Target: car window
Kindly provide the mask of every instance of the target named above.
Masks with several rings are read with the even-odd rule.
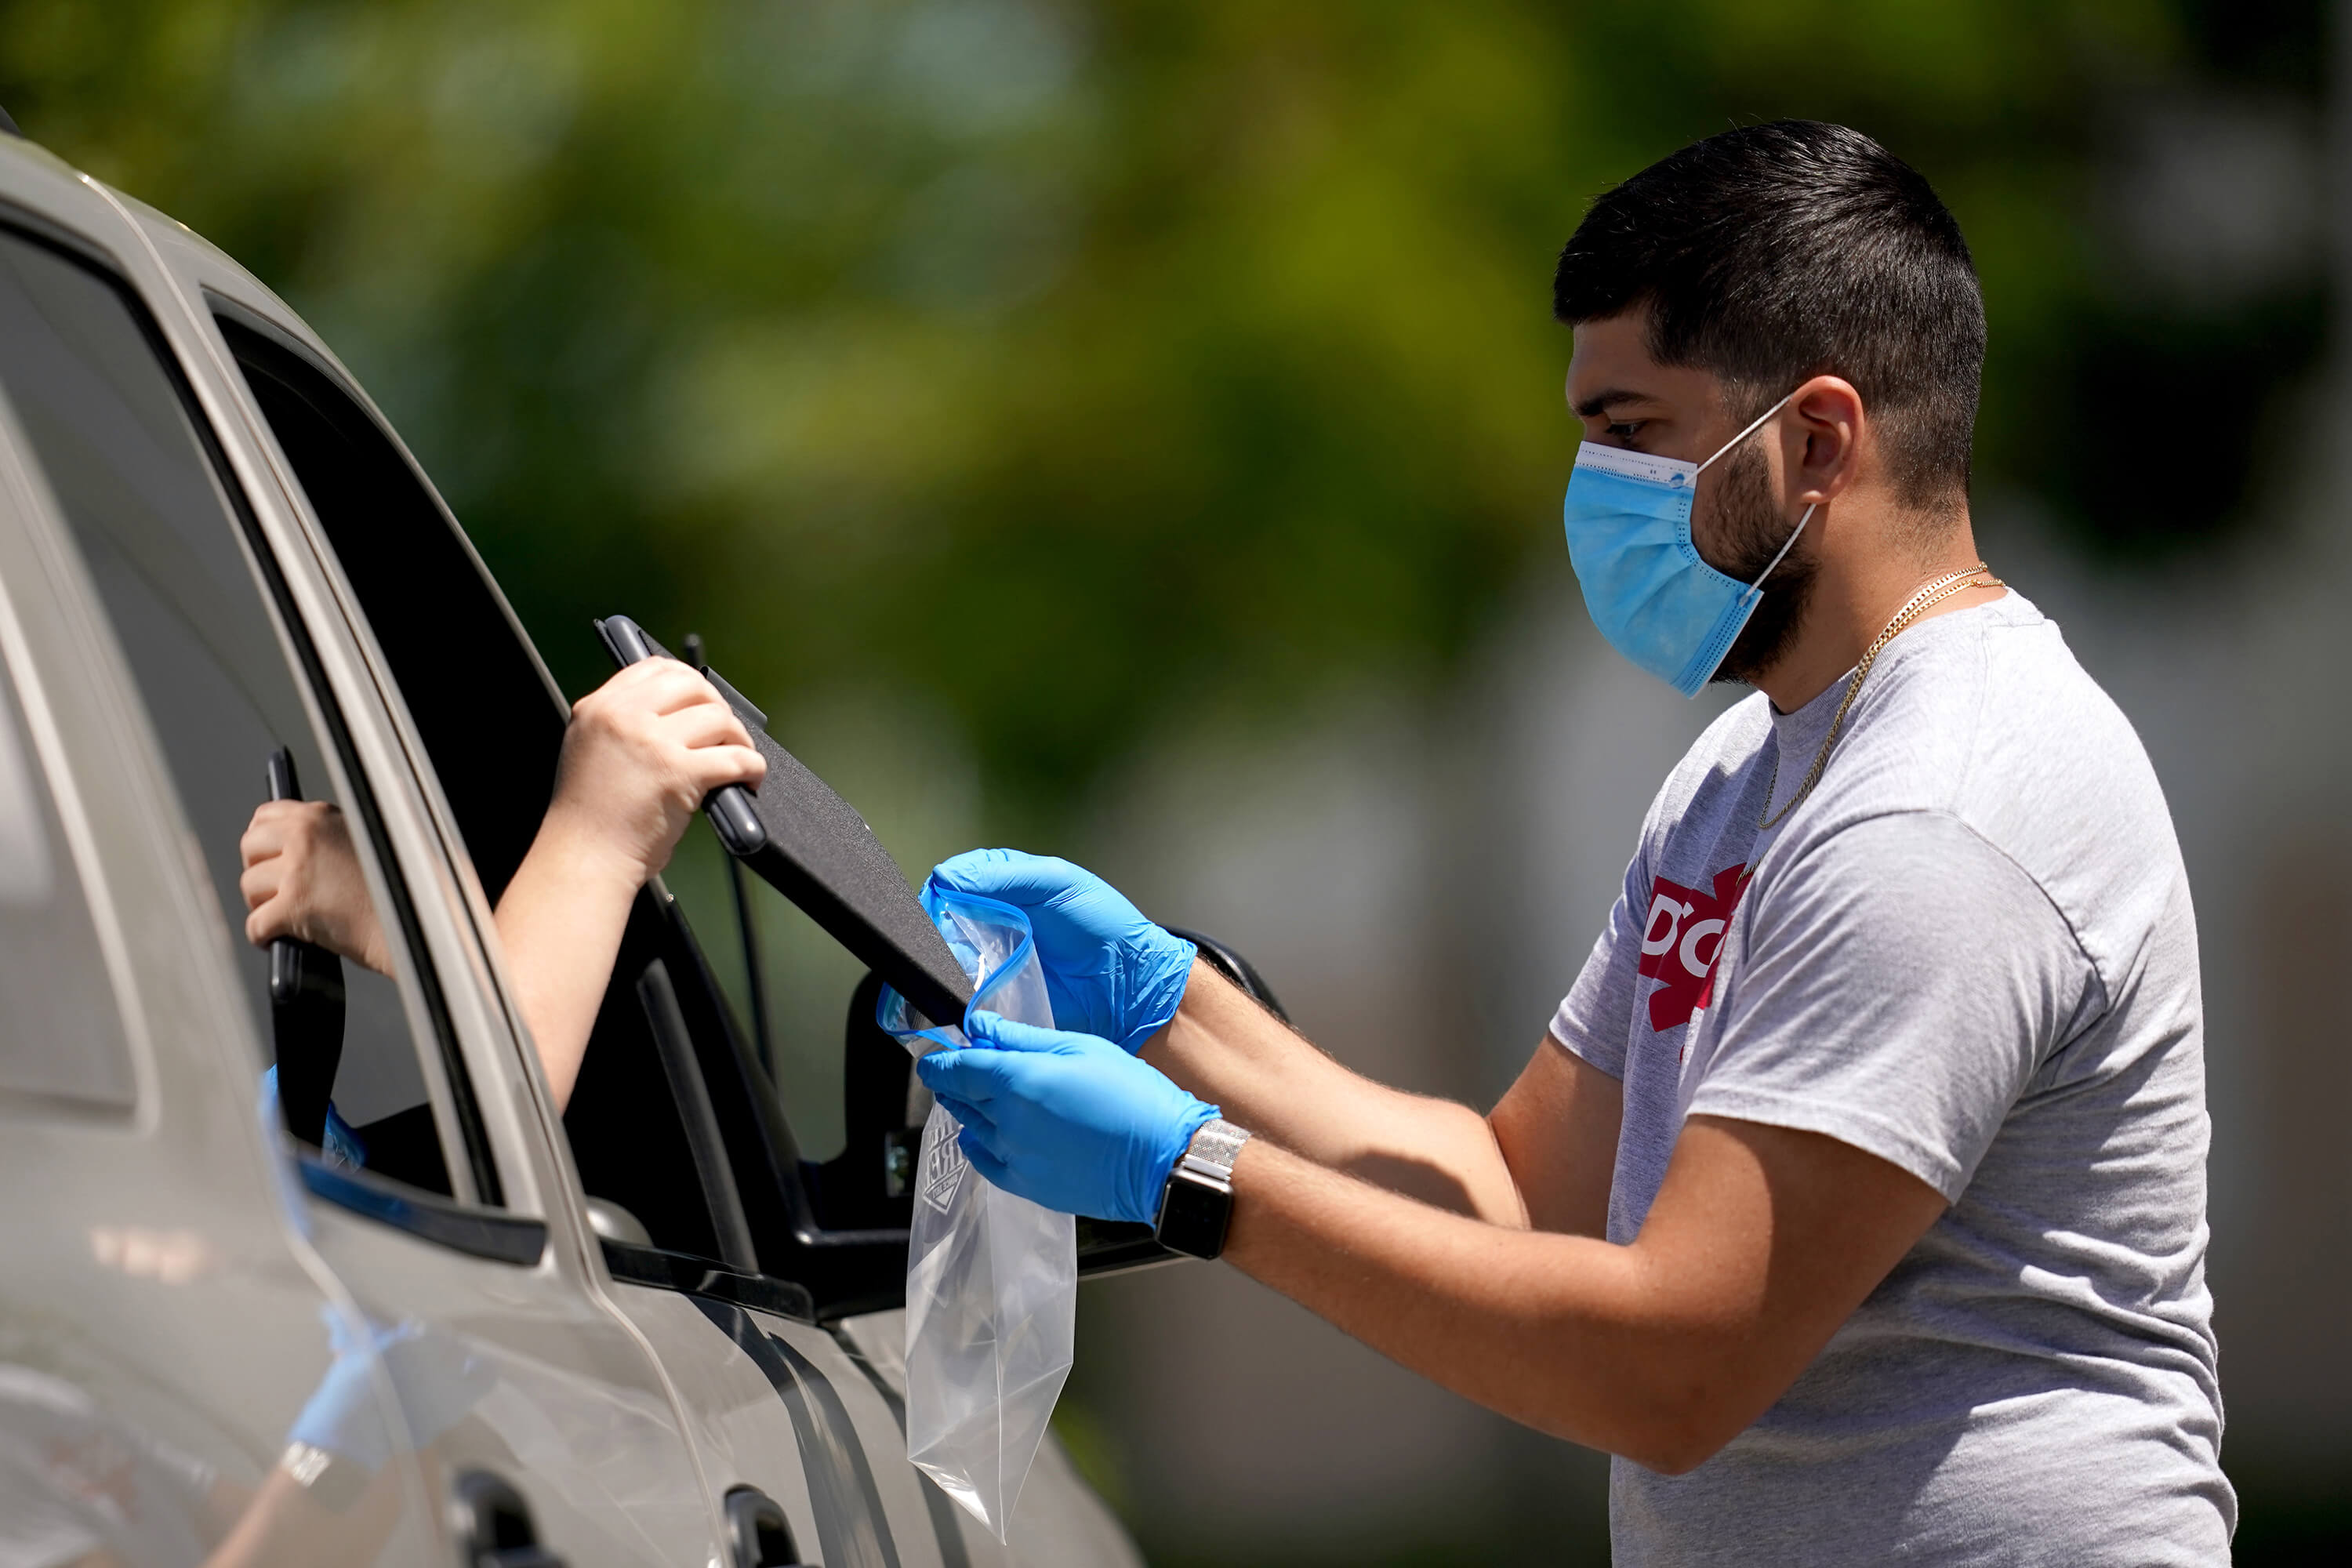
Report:
[[[76,867],[4,668],[0,669],[0,1098],[125,1111],[134,1103],[135,1082],[118,1007]]]
[[[222,306],[216,321],[345,574],[426,751],[486,894],[495,905],[531,843],[552,791],[567,710],[457,528],[394,442],[331,371],[275,327]],[[782,1225],[775,1179],[733,1170],[730,1150],[768,1146],[745,1122],[755,1089],[704,1081],[704,1062],[728,1066],[740,1054],[731,1021],[681,917],[648,892],[634,912],[563,1121],[584,1191],[632,1216],[657,1248],[749,1267],[747,1228]]]
[[[323,791],[330,778],[287,646],[289,637],[230,494],[223,489],[205,430],[192,420],[189,397],[136,299],[94,263],[11,231],[0,230],[0,382],[73,535],[142,698],[214,891],[232,931],[239,977],[264,1042],[273,1039],[268,954],[243,941],[240,839],[268,789],[268,759],[282,747],[311,792]],[[331,1083],[334,1110],[357,1139],[341,1150],[366,1169],[440,1194],[453,1190],[406,1008],[393,981],[346,963],[341,1057]],[[446,1039],[422,1043],[459,1072]],[[340,803],[365,820],[373,813],[364,801]],[[387,940],[400,941],[401,923],[385,921]],[[332,717],[322,682],[312,690]]]

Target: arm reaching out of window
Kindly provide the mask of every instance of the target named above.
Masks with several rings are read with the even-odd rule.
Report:
[[[757,789],[766,767],[745,729],[709,681],[679,660],[655,658],[625,668],[575,705],[562,747],[553,800],[530,848],[499,903],[497,919],[518,1000],[560,1110],[568,1102],[618,951],[631,905],[646,881],[662,870],[707,795],[733,783]]]
[[[708,681],[680,661],[656,658],[625,668],[572,707],[552,800],[529,852],[501,898],[495,914],[515,992],[559,1108],[568,1102],[637,890],[664,868],[705,795],[724,784],[759,785],[766,766],[743,727]],[[391,972],[386,942],[340,810],[323,802],[270,802],[257,809],[240,843],[248,939],[259,947],[282,935],[312,942],[383,973]]]

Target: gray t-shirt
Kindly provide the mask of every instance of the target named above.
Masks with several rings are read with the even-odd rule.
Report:
[[[1895,639],[1872,669],[1813,794],[1771,833],[1756,824],[1793,796],[1844,693],[1843,680],[1791,715],[1754,696],[1709,726],[1656,797],[1610,923],[1551,1026],[1560,1044],[1624,1083],[1624,1109],[1608,1219],[1612,1242],[1636,1237],[1689,1113],[1816,1131],[1879,1156],[1932,1185],[1951,1205],[1775,1405],[1715,1458],[1679,1479],[1614,1462],[1611,1521],[1619,1568],[1647,1564],[2170,1564],[2227,1562],[2236,1500],[2218,1464],[2222,1421],[2205,1269],[2207,1143],[2198,948],[2186,877],[2158,783],[2129,722],[2074,660],[2055,625],[2016,595],[1925,622]]]

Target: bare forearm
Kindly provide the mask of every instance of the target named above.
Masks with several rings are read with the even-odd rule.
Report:
[[[1666,1174],[1633,1244],[1481,1225],[1371,1188],[1253,1140],[1234,1166],[1235,1217],[1225,1255],[1237,1266],[1404,1364],[1479,1402],[1535,1426],[1674,1473],[1700,1463],[1780,1398],[1944,1209],[1938,1192],[1896,1166],[1821,1134],[1700,1115],[1686,1121]]]
[[[1502,1156],[1526,1201],[1533,1228],[1573,1235],[1605,1237],[1618,1140],[1623,1116],[1622,1085],[1548,1037],[1538,1041],[1525,1070],[1487,1118]]]
[[[1144,1049],[1144,1058],[1190,1091],[1221,1107],[1224,1116],[1314,1163],[1435,1205],[1504,1226],[1526,1226],[1528,1212],[1486,1119],[1460,1103],[1396,1090],[1353,1073],[1274,1018],[1208,965],[1196,961],[1177,1018]]]
[[[520,1010],[530,1032],[559,1111],[568,1103],[619,949],[632,903],[644,880],[636,867],[567,820],[560,811],[551,811],[497,907],[496,917]]]
[[[1511,1230],[1440,1213],[1253,1141],[1235,1167],[1236,1208],[1225,1259],[1394,1360],[1477,1403],[1546,1432],[1669,1470],[1684,1468],[1712,1447],[1709,1371],[1723,1338],[1707,1325],[1680,1321],[1653,1265],[1632,1249],[1592,1238]]]

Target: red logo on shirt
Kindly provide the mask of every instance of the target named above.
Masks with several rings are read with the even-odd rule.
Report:
[[[1637,973],[1665,983],[1648,998],[1653,1030],[1661,1031],[1685,1024],[1711,1000],[1714,969],[1721,950],[1724,933],[1746,887],[1745,868],[1742,864],[1722,871],[1716,877],[1712,893],[1682,886],[1661,877],[1656,878]]]

